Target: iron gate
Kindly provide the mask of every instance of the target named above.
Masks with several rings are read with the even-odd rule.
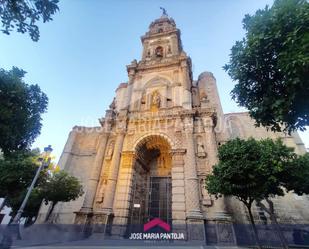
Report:
[[[171,177],[155,177],[153,176],[148,178],[148,183],[135,182],[133,186],[132,201],[131,201],[129,218],[128,227],[129,232],[141,232],[143,225],[154,218],[158,218],[170,224],[172,223],[172,212],[171,208],[172,200],[172,192]]]

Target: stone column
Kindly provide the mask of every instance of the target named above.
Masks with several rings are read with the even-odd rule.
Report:
[[[182,92],[183,90],[182,100],[182,104],[183,108],[188,109],[192,109],[192,105],[191,90],[191,84],[188,72],[189,69],[186,61],[182,61],[181,63],[182,77],[183,85]]]
[[[208,117],[204,117],[202,118],[204,127],[204,130],[206,134],[207,140],[208,155],[209,159],[209,163],[211,167],[218,163],[218,154],[216,136],[215,136],[213,120],[209,115]],[[209,212],[207,216],[210,218],[217,220],[229,220],[232,218],[227,214],[226,209],[225,200],[223,196],[222,198],[220,198],[215,201],[213,210],[217,210],[213,212]]]
[[[227,210],[225,202],[224,196],[214,201],[213,207],[208,211],[207,216],[207,224],[210,224],[210,228],[215,223],[216,230],[217,242],[222,245],[226,244],[228,245],[235,244],[236,242],[235,234],[232,222],[232,217],[225,211]],[[217,143],[215,134],[213,121],[211,117],[203,117],[204,130],[206,134],[207,140],[207,145],[210,165],[213,166],[218,162],[218,158]]]
[[[116,190],[116,194],[113,207],[114,209],[114,218],[113,223],[117,225],[114,229],[114,226],[113,228],[112,234],[122,236],[125,234],[126,228],[128,222],[130,207],[130,203],[133,191],[132,192],[133,184],[133,177],[135,160],[135,156],[134,152],[130,151],[122,152],[120,168],[118,177]]]
[[[208,116],[202,118],[202,125],[206,134],[207,139],[206,142],[206,147],[208,151],[208,156],[209,164],[212,166],[218,163],[218,156],[217,143],[215,134],[214,130],[214,126],[213,122],[212,117]]]
[[[186,151],[184,171],[185,175],[185,186],[186,208],[186,215],[188,227],[188,240],[205,240],[205,236],[204,223],[203,216],[201,212],[199,198],[199,184],[197,174],[195,155],[194,145],[193,128],[193,116],[187,116],[184,120],[184,132],[186,144],[187,151]]]
[[[172,51],[173,55],[177,55],[179,52],[178,42],[178,38],[177,35],[173,35],[171,39],[172,39],[172,45],[171,43],[172,47]]]
[[[124,108],[128,110],[134,109],[134,103],[132,101],[133,84],[135,77],[135,69],[131,68],[128,72],[129,81],[127,87],[126,97],[125,106]],[[132,104],[132,106],[130,105]],[[130,107],[131,106],[131,109]]]
[[[94,162],[93,169],[92,169],[90,178],[88,180],[86,193],[82,208],[81,208],[80,212],[88,212],[86,213],[92,212],[93,208],[93,204],[95,197],[98,184],[100,178],[102,165],[103,163],[104,155],[106,147],[108,137],[109,133],[103,133],[100,135],[99,142],[97,152]]]
[[[125,133],[124,131],[120,131],[117,136],[116,141],[114,148],[114,152],[112,158],[108,180],[107,185],[105,191],[106,194],[103,203],[103,211],[108,214],[112,213],[114,199],[119,168],[121,155]]]
[[[133,100],[135,99],[132,99],[133,85],[132,83],[129,83],[126,90],[127,90],[126,97],[126,103],[124,107],[126,109],[134,110],[134,102]]]
[[[197,175],[196,163],[194,150],[193,125],[193,120],[191,116],[190,117],[186,117],[184,121],[185,129],[184,131],[186,147],[187,149],[185,159],[185,165],[184,169],[185,175],[186,202],[187,217],[193,217],[202,218],[202,214],[200,209],[199,200],[199,191],[198,193],[199,185]]]
[[[172,216],[173,232],[186,232],[186,214],[185,191],[184,168],[184,157],[186,150],[183,149],[171,150],[172,160]]]

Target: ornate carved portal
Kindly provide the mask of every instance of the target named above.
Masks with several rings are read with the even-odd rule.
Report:
[[[162,137],[155,134],[144,139],[136,146],[135,155],[136,159],[133,168],[132,193],[130,197],[131,201],[130,202],[128,222],[128,231],[129,233],[140,229],[140,226],[154,218],[159,218],[169,223],[172,223],[172,195],[171,176],[172,160],[170,152],[171,148],[168,142]]]

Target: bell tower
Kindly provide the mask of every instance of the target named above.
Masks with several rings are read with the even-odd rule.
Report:
[[[116,107],[117,111],[125,109],[132,112],[151,111],[155,110],[159,111],[163,111],[169,108],[181,107],[188,110],[192,110],[192,95],[191,91],[193,82],[192,75],[192,65],[190,57],[183,51],[182,43],[180,38],[181,32],[176,26],[175,21],[167,15],[166,10],[162,8],[163,12],[160,18],[156,19],[150,24],[147,32],[140,38],[143,46],[141,60],[133,60],[130,65],[127,65],[127,69],[129,81],[124,85],[122,84],[117,90]]]
[[[149,31],[145,35],[140,38],[143,44],[143,48],[142,59],[144,61],[158,60],[166,58],[170,58],[174,56],[179,56],[182,51],[182,46],[180,36],[180,30],[176,26],[175,22],[171,17],[170,19],[164,9],[162,16],[151,23],[149,27]]]

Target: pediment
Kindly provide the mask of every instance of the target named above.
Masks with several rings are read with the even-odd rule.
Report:
[[[163,86],[170,86],[171,84],[171,82],[167,79],[166,78],[159,76],[157,76],[151,79],[145,84],[144,88],[154,87]]]

